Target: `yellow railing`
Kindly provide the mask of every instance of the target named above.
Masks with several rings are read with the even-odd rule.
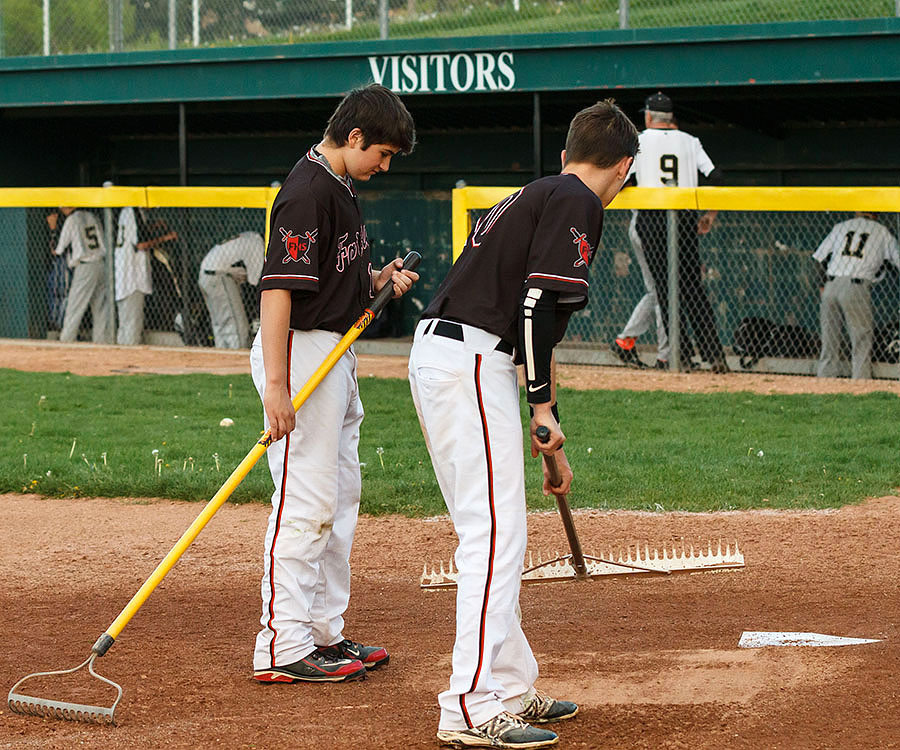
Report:
[[[702,187],[698,188],[627,188],[616,197],[608,209],[677,209],[752,211],[855,211],[900,212],[900,188],[880,187],[823,187],[801,188],[763,187]],[[514,187],[473,187],[455,188],[452,193],[452,239],[454,260],[461,252],[470,229],[469,210],[489,208],[520,188]]]
[[[39,207],[70,206],[96,208],[135,207],[154,208],[158,207],[181,208],[261,208],[266,210],[266,234],[268,230],[270,208],[279,189],[269,187],[139,187],[112,186],[106,187],[0,188],[0,207]]]

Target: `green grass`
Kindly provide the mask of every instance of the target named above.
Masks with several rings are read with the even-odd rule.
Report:
[[[563,391],[560,400],[569,459],[577,479],[569,500],[574,507],[701,511],[752,508],[830,508],[890,492],[900,484],[895,428],[900,404],[895,394],[813,395],[695,394],[617,391]],[[30,491],[49,496],[124,496],[208,500],[258,439],[262,408],[248,376],[129,376],[95,377],[0,370],[0,391],[6,396],[0,408],[6,438],[0,448],[0,492]],[[359,383],[366,412],[360,446],[363,480],[363,512],[429,515],[445,512],[404,380],[366,378]],[[232,500],[268,502],[273,487],[263,458],[234,493]],[[541,496],[538,461],[526,461],[531,508],[553,508],[553,501]],[[225,415],[235,420],[232,428],[218,426]]]

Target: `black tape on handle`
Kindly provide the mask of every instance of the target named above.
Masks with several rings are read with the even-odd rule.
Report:
[[[551,486],[556,487],[562,484],[562,478],[554,455],[550,455],[544,454],[544,459],[547,464],[550,476],[549,478]],[[539,442],[546,443],[550,440],[550,431],[548,427],[541,425],[534,431]]]
[[[383,286],[374,299],[369,308],[376,317],[394,295],[394,287],[392,281]],[[418,266],[421,260],[421,254],[416,251],[411,251],[404,257],[402,268],[406,270],[415,270]]]

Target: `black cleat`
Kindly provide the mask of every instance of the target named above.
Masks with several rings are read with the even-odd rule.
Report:
[[[317,648],[318,653],[337,659],[345,659],[358,660],[369,670],[375,669],[382,665],[387,664],[390,658],[388,653],[383,647],[368,647],[345,638],[342,642],[331,646]]]

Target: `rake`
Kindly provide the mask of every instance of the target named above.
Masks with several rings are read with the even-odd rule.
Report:
[[[123,694],[122,686],[94,671],[94,661],[107,653],[121,632],[178,560],[273,442],[270,432],[266,431],[144,583],[110,626],[97,640],[92,647],[90,656],[79,665],[70,669],[38,672],[27,675],[14,684],[8,695],[8,705],[11,711],[22,714],[101,724],[116,724],[115,713]],[[17,691],[27,680],[75,674],[86,667],[89,676],[117,690],[116,698],[110,707],[34,697]],[[393,296],[393,284],[387,283],[379,292],[371,304],[342,338],[292,400],[296,412],[337,362]],[[403,260],[403,269],[414,270],[422,259],[419,253],[411,250]]]
[[[676,572],[691,572],[744,567],[744,557],[737,544],[723,543],[719,540],[715,549],[711,541],[696,551],[692,545],[651,550],[648,545],[634,545],[634,555],[630,546],[616,552],[610,549],[606,557],[584,555],[565,494],[555,494],[557,503],[570,549],[570,554],[537,555],[537,560],[530,552],[522,574],[522,582],[527,583],[548,582],[562,580],[583,580],[598,576],[645,575],[669,575]],[[458,572],[452,559],[447,564],[441,563],[430,568],[425,564],[419,585],[425,589],[453,588],[457,585]],[[563,481],[554,455],[543,455],[548,468],[551,486],[558,487]],[[536,437],[542,442],[549,440],[549,430],[542,425],[536,429]]]

